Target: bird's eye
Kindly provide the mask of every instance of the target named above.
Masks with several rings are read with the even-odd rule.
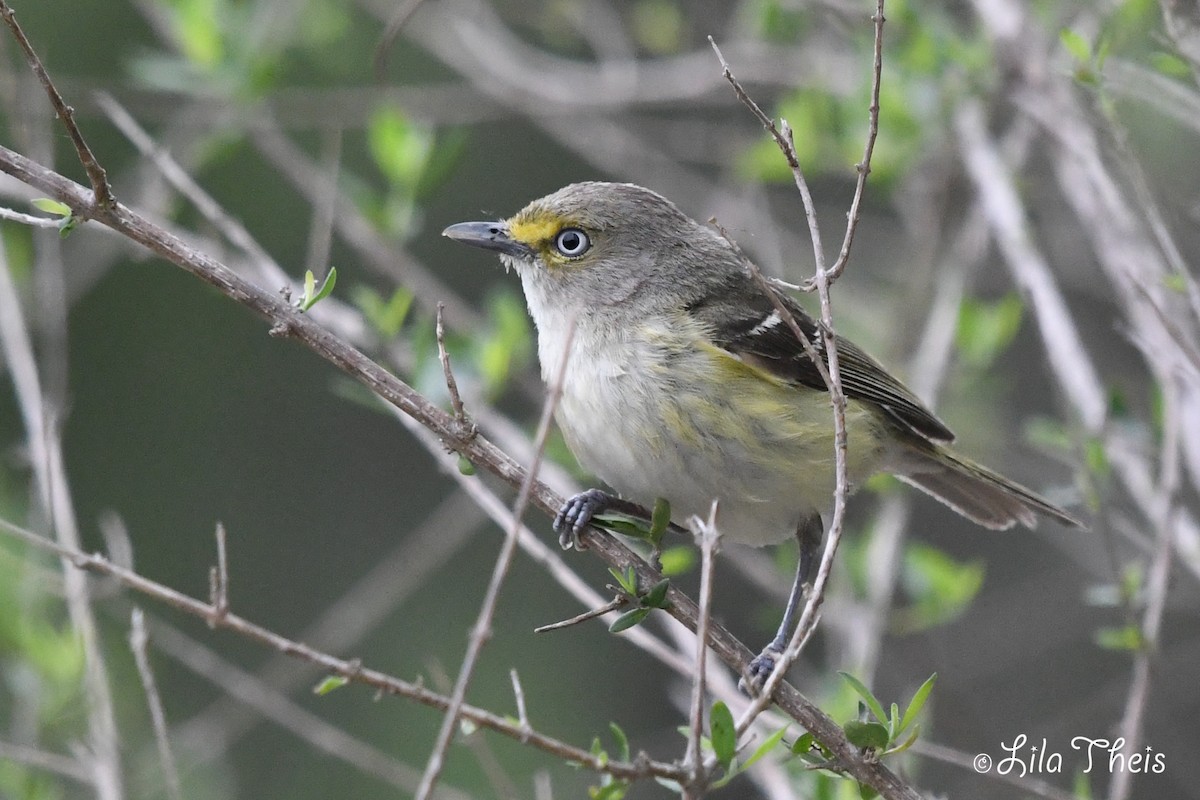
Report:
[[[583,255],[591,246],[590,240],[585,232],[577,228],[564,228],[555,236],[554,245],[559,253],[569,258],[574,258]]]

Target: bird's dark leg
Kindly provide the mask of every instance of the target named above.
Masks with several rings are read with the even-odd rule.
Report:
[[[638,517],[649,518],[647,510],[632,502],[593,488],[575,495],[565,501],[555,518],[553,528],[559,537],[560,546],[564,549],[584,549],[579,537],[582,532],[596,515],[612,510]]]
[[[752,660],[749,666],[749,673],[754,682],[761,686],[774,669],[777,657],[782,654],[789,641],[801,610],[805,594],[805,586],[811,584],[819,554],[823,531],[821,516],[815,513],[801,521],[796,533],[799,550],[798,566],[783,618],[774,638],[759,655]]]

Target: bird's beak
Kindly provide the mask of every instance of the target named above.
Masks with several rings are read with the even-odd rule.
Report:
[[[527,245],[511,238],[507,225],[502,222],[464,222],[449,226],[443,232],[443,236],[472,246],[495,251],[525,260],[532,260],[535,252]]]

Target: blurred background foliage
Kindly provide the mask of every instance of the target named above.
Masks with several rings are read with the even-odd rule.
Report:
[[[317,317],[440,403],[448,403],[433,329],[436,304],[444,301],[449,353],[472,418],[519,459],[542,403],[531,330],[516,281],[485,255],[450,246],[438,234],[450,222],[502,216],[572,180],[630,180],[664,192],[696,219],[714,218],[770,273],[797,282],[811,273],[812,255],[792,177],[778,151],[734,98],[705,39],[711,33],[758,102],[791,124],[830,249],[839,241],[866,133],[874,4],[844,0],[425,0],[16,0],[16,11],[126,203],[162,221],[269,289],[338,267],[338,286]],[[937,671],[921,740],[998,758],[1021,732],[1064,753],[1064,775],[1038,775],[1068,795],[1106,797],[1108,773],[1084,775],[1072,736],[1111,737],[1124,711],[1133,663],[1148,647],[1140,632],[1154,531],[1113,476],[1110,449],[1065,400],[1044,355],[1038,326],[999,251],[971,229],[977,192],[964,170],[953,120],[965,102],[981,101],[1011,151],[1026,215],[1107,391],[1108,421],[1153,461],[1165,437],[1161,387],[1053,174],[1052,133],[1015,122],[1021,91],[1038,92],[984,3],[887,2],[879,139],[851,266],[834,291],[837,326],[914,383],[959,434],[962,449],[1094,519],[1093,530],[986,533],[883,477],[856,498],[822,628],[792,680],[839,721],[855,717],[857,697],[836,675],[852,671],[885,700],[905,698]],[[86,547],[109,552],[157,580],[203,598],[218,520],[228,528],[233,610],[282,633],[434,687],[456,672],[500,539],[451,478],[458,459],[423,447],[370,395],[190,277],[87,225],[66,239],[6,222],[0,226],[8,267],[24,306],[50,411],[61,431],[72,502]],[[352,688],[313,697],[319,676],[166,609],[147,606],[155,665],[188,798],[376,796],[406,795],[427,756],[440,715]],[[1150,186],[1163,220],[1192,269],[1200,252],[1197,62],[1178,46],[1165,3],[1045,1],[993,6],[1023,16],[1030,62],[1081,98],[1123,184]],[[537,636],[531,629],[582,610],[536,564],[518,558],[469,700],[515,714],[508,671],[519,670],[534,726],[583,746],[617,722],[634,747],[667,759],[680,752],[685,684],[649,656],[595,624]],[[59,564],[0,536],[0,742],[72,756],[87,738],[82,651],[64,608]],[[1136,796],[1198,797],[1197,554],[1181,537],[1146,709],[1144,742],[1167,755],[1166,773],[1135,777]],[[125,641],[133,596],[94,581],[129,798],[166,796],[142,693]],[[510,741],[474,732],[452,749],[444,783],[472,797],[531,797],[548,780],[555,797],[577,797],[599,781]],[[716,615],[752,644],[773,630],[795,556],[790,546],[764,552],[727,548],[718,571]],[[3,143],[81,180],[84,176],[8,35],[0,37]],[[0,364],[0,516],[36,529],[48,524],[33,485],[26,430],[6,366]],[[1014,787],[924,754],[903,762],[916,785],[949,797],[1014,797]],[[19,759],[0,757],[0,797],[90,797],[82,781]],[[241,672],[356,743],[352,748],[305,717],[267,714],[233,690]],[[221,208],[214,217],[175,190],[153,160],[166,152]],[[854,786],[809,773],[795,760],[784,765],[803,797],[856,797]],[[555,437],[556,487],[587,480]],[[568,563],[599,591],[610,578],[593,558],[568,553]],[[718,797],[772,796],[767,785],[742,776]],[[694,590],[694,559],[675,553],[680,583]],[[28,193],[4,181],[5,204],[25,211]],[[1195,513],[1194,472],[1175,500]],[[152,139],[140,152],[120,110]],[[1163,281],[1180,296],[1193,285],[1179,272]],[[261,250],[229,235],[236,219]],[[666,796],[648,784],[628,797]],[[528,521],[550,541],[546,519]]]

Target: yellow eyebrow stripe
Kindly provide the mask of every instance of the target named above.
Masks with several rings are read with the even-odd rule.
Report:
[[[561,219],[548,216],[542,216],[529,219],[513,219],[508,225],[510,235],[514,240],[530,246],[535,247],[550,239],[559,231],[563,224]]]

